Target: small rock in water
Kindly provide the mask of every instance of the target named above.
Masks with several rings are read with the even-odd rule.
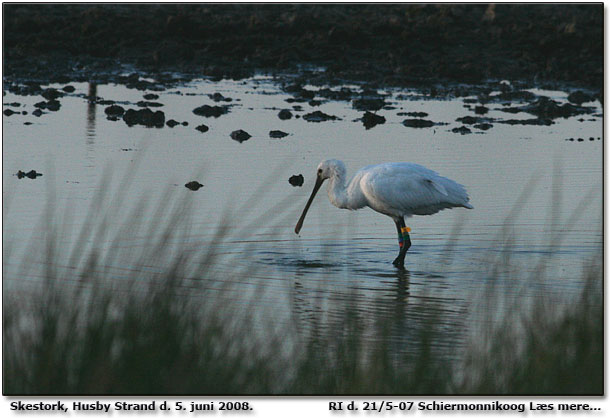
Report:
[[[118,105],[112,105],[108,107],[103,111],[109,116],[118,117],[124,116],[123,115],[125,111],[124,108]]]
[[[195,128],[195,129],[203,133],[208,131],[209,129],[209,127],[203,124],[200,125]]]
[[[576,91],[574,92],[569,94],[567,98],[569,102],[574,103],[578,105],[581,105],[582,103],[589,102],[594,100],[594,97],[587,94],[581,91]]]
[[[209,97],[216,102],[224,101],[227,102],[231,102],[233,98],[225,97],[220,93],[217,92],[213,94],[209,94],[208,97]]]
[[[31,179],[35,179],[40,176],[42,176],[42,173],[39,173],[34,170],[31,170],[28,172],[27,173],[20,170],[19,170],[16,175],[19,179],[26,177],[30,178]]]
[[[279,119],[284,120],[290,119],[292,118],[292,114],[289,110],[285,109],[282,109],[278,114]]]
[[[187,183],[186,182],[185,187],[193,191],[197,191],[200,188],[205,186],[197,181],[191,181]]]
[[[386,121],[385,117],[367,111],[361,119],[364,125],[367,130],[379,124],[384,124]]]
[[[4,115],[9,116],[13,115],[14,114],[19,112],[14,112],[14,111],[10,109],[6,109],[3,111]]]
[[[494,120],[490,118],[482,117],[464,116],[466,117],[461,117],[456,119],[456,121],[461,122],[467,125],[480,124],[493,122]]]
[[[338,117],[331,115],[326,114],[320,111],[314,111],[316,112],[309,113],[303,116],[303,119],[307,120],[309,122],[321,122],[331,120],[336,120],[339,118]]]
[[[167,121],[166,124],[168,127],[172,128],[179,124],[180,123],[173,119],[171,119]]]
[[[559,104],[558,102],[543,96],[536,101],[525,106],[511,108],[502,110],[513,113],[524,112],[532,114],[536,116],[540,119],[553,119],[561,117],[566,118],[577,115],[593,113],[594,109],[589,107],[584,107],[576,106],[570,103]]]
[[[476,114],[480,114],[481,115],[486,114],[489,110],[487,107],[483,106],[476,106],[474,110]]]
[[[524,125],[545,126],[551,126],[554,122],[549,119],[509,119],[507,120],[501,120],[497,122],[510,125]]]
[[[240,130],[233,131],[230,135],[232,139],[233,139],[241,143],[251,138],[251,135],[249,134],[245,131],[240,129]]]
[[[282,138],[289,135],[289,134],[279,130],[273,130],[269,132],[269,136],[272,138]]]
[[[228,113],[228,106],[215,106],[203,105],[193,110],[193,113],[200,116],[209,117],[215,117],[217,118],[223,115]]]
[[[294,175],[289,178],[289,183],[294,187],[300,187],[302,186],[304,182],[304,178],[302,174],[298,174],[300,175]]]
[[[52,88],[47,88],[49,89],[44,90],[41,95],[46,99],[49,101],[51,101],[63,96],[64,96],[64,94],[56,89]]]
[[[479,123],[474,125],[475,128],[483,130],[487,130],[493,127],[493,125],[489,123]]]
[[[56,100],[50,100],[46,102],[39,102],[33,105],[36,107],[40,109],[46,109],[52,111],[58,111],[60,108],[60,102]]]
[[[585,140],[582,138],[578,138],[577,140],[578,142],[582,142]]]
[[[187,121],[184,121],[180,124],[183,126],[188,126],[189,125]]]
[[[70,93],[74,92],[75,91],[75,87],[71,85],[65,85],[62,90],[65,92]]]
[[[402,123],[405,127],[422,128],[431,127],[435,125],[435,123],[429,120],[421,119],[405,119]]]
[[[160,97],[156,94],[148,93],[150,94],[146,94],[142,97],[147,100],[156,100]]]
[[[128,126],[132,126],[138,124],[143,125],[147,127],[155,127],[162,128],[165,124],[165,115],[162,111],[158,111],[154,112],[147,108],[139,110],[135,110],[131,109],[127,110],[123,116],[123,119]]]
[[[461,133],[459,134],[463,135],[471,133],[471,130],[465,126],[460,126],[462,127],[454,128],[453,127],[452,132],[457,133]]]
[[[408,116],[416,118],[422,118],[428,116],[428,113],[424,112],[398,112],[397,115],[400,116]]]
[[[362,97],[364,98],[354,99],[352,103],[354,109],[361,111],[376,111],[382,109],[386,103],[383,98],[376,98]]]
[[[163,105],[162,103],[146,101],[140,101],[136,103],[137,106],[142,107],[162,107]]]
[[[32,115],[37,116],[35,117],[39,117],[45,112],[43,112],[39,109],[35,109],[32,113]]]

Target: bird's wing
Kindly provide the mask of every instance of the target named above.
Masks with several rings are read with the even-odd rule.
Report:
[[[422,215],[435,213],[445,208],[462,205],[462,201],[467,202],[468,198],[463,187],[449,179],[440,176],[435,172],[417,164],[405,163],[395,163],[377,166],[370,170],[361,180],[361,187],[368,200],[368,205],[375,210],[393,216],[398,216],[415,214]]]
[[[423,181],[426,182],[443,195],[448,197],[448,193],[446,189],[441,183],[434,180],[435,179],[423,178]]]

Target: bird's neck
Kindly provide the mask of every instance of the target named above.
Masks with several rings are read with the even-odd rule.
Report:
[[[346,188],[345,183],[345,173],[335,173],[329,180],[328,191],[328,195],[330,200],[333,205],[339,208],[347,208],[347,201],[348,201]]]

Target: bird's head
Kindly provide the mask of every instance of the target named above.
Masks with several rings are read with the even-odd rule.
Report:
[[[345,165],[339,160],[332,159],[321,162],[317,167],[316,182],[309,199],[295,228],[295,232],[297,235],[302,227],[307,212],[316,194],[324,181],[332,177],[344,177],[345,173]]]
[[[317,178],[320,179],[325,180],[334,176],[344,176],[345,172],[345,167],[342,161],[334,159],[321,161],[317,168]]]

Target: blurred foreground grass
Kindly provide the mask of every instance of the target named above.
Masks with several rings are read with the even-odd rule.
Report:
[[[47,225],[54,225],[47,234],[43,279],[37,289],[8,289],[5,283],[3,298],[3,395],[106,394],[430,394],[540,394],[602,395],[604,386],[602,270],[598,263],[583,264],[581,297],[559,307],[544,297],[511,306],[484,327],[465,327],[466,347],[450,359],[435,350],[436,336],[443,332],[444,320],[438,313],[430,315],[408,354],[398,354],[388,338],[398,318],[374,313],[367,317],[351,302],[338,303],[339,317],[329,326],[321,313],[306,331],[291,323],[263,328],[256,321],[255,305],[237,306],[213,296],[217,294],[205,290],[211,280],[230,290],[235,280],[252,274],[252,270],[216,271],[218,245],[231,241],[228,229],[221,224],[209,246],[195,251],[181,247],[180,233],[188,236],[189,202],[178,202],[172,207],[163,203],[150,218],[141,216],[142,207],[125,217],[124,227],[113,237],[104,237],[109,213],[102,216],[92,209],[93,224],[80,230],[74,248],[68,252],[58,241],[67,223],[48,218]],[[502,290],[493,286],[486,292],[483,305],[470,309],[487,309],[478,315],[499,315],[495,307],[504,304]],[[133,250],[120,247],[122,238],[139,234],[150,238],[149,244]],[[132,266],[125,280],[116,280],[110,268],[115,263]],[[105,239],[111,244],[102,250],[91,243]],[[165,268],[150,269],[151,260]],[[103,196],[91,204],[94,209],[103,200]],[[120,198],[111,205],[120,208]],[[430,312],[439,312],[429,303]],[[469,323],[466,311],[462,321]],[[543,268],[535,273],[544,277]]]

